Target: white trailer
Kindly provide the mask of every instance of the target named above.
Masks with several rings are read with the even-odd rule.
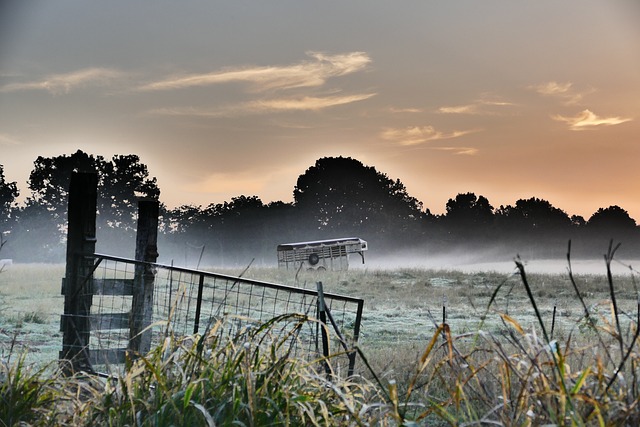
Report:
[[[277,246],[278,264],[279,268],[293,269],[326,270],[347,270],[349,265],[349,254],[359,254],[364,265],[364,252],[368,249],[367,242],[357,237],[350,237],[348,238],[342,238],[302,242],[281,244]]]

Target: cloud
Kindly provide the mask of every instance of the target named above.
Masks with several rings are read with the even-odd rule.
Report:
[[[444,114],[461,114],[484,115],[494,115],[498,114],[496,111],[487,109],[486,107],[504,107],[516,105],[510,102],[484,99],[481,99],[466,105],[448,106],[440,107],[437,111]]]
[[[275,112],[298,111],[316,111],[336,106],[343,105],[368,99],[376,95],[374,92],[369,94],[361,94],[338,96],[317,97],[307,96],[296,98],[291,98],[269,99],[253,101],[226,108],[218,109],[199,109],[191,107],[183,108],[162,108],[149,111],[150,115],[185,116],[216,117],[227,117],[244,115],[249,114],[261,114]]]
[[[478,106],[474,104],[469,105],[453,106],[444,107],[440,107],[437,112],[448,114],[478,114]]]
[[[265,100],[261,100],[255,101],[245,104],[247,111],[258,112],[281,111],[310,110],[314,111],[364,100],[368,99],[376,95],[374,92],[370,94],[362,94],[342,96],[315,97],[307,96],[300,98]]]
[[[19,145],[22,143],[21,142],[11,136],[7,134],[0,134],[0,145]]]
[[[192,74],[170,77],[159,81],[148,83],[138,89],[145,91],[150,91],[180,89],[236,82],[245,82],[253,85],[254,90],[260,91],[306,87],[317,87],[323,85],[329,78],[346,75],[363,70],[371,61],[368,55],[363,52],[353,52],[344,54],[330,55],[317,52],[308,52],[309,60],[286,66],[273,66],[240,68],[200,74]]]
[[[404,146],[412,146],[435,140],[450,139],[460,137],[476,131],[460,131],[444,132],[436,130],[433,126],[413,126],[415,127],[397,128],[388,128],[382,131],[381,136],[383,139],[393,141]]]
[[[540,95],[553,97],[561,99],[567,105],[574,105],[580,102],[586,94],[593,92],[593,90],[582,91],[582,92],[575,90],[572,82],[561,83],[554,81],[550,81],[542,84],[530,86],[529,88],[535,91]]]
[[[581,130],[592,129],[599,126],[608,126],[621,124],[632,120],[631,118],[613,117],[599,117],[591,111],[586,109],[574,117],[570,117],[559,115],[552,116],[553,120],[564,122],[568,124],[571,130]]]
[[[410,108],[402,108],[392,107],[388,110],[392,113],[421,113],[424,111],[421,109],[408,107]]]
[[[472,147],[432,147],[433,150],[449,151],[453,152],[456,155],[475,155],[480,151],[476,148]]]
[[[533,86],[537,93],[544,95],[556,96],[557,95],[564,95],[568,93],[572,87],[572,83],[560,83],[553,81]]]
[[[21,83],[14,83],[5,85],[0,88],[0,92],[12,92],[28,90],[45,90],[55,95],[68,93],[77,88],[93,84],[105,84],[111,80],[122,77],[123,73],[115,69],[101,68],[87,68],[64,74],[56,74],[48,76],[41,80]]]

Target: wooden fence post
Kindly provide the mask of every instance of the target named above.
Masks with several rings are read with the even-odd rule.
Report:
[[[329,346],[329,339],[327,329],[327,310],[326,303],[324,298],[324,294],[322,282],[318,281],[317,284],[318,311],[319,317],[322,343],[323,361],[324,366],[326,375],[329,377],[332,373],[331,368],[328,362],[328,358],[330,353]]]
[[[135,354],[145,354],[150,350],[151,340],[151,331],[148,327],[152,324],[155,270],[147,264],[136,265],[130,320],[130,333],[129,350]],[[142,261],[155,264],[158,256],[157,247],[157,234],[159,210],[159,201],[149,199],[139,199],[138,204],[138,219],[135,256],[136,261]]]
[[[70,180],[68,206],[68,228],[65,277],[63,281],[62,292],[65,296],[64,311],[61,321],[61,328],[63,332],[63,343],[60,359],[70,361],[62,367],[65,372],[70,373],[81,371],[92,371],[88,349],[91,325],[90,316],[93,292],[92,286],[93,260],[91,256],[95,253],[96,236],[97,174],[98,173],[73,173]]]

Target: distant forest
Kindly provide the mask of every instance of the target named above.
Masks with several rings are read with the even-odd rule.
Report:
[[[619,255],[636,258],[640,253],[637,222],[620,206],[601,207],[588,218],[568,214],[545,200],[533,197],[518,200],[512,205],[494,207],[486,197],[472,193],[459,194],[447,201],[445,214],[433,215],[420,201],[408,194],[403,183],[355,159],[342,157],[326,157],[318,160],[299,176],[293,191],[293,203],[274,201],[266,204],[255,195],[240,195],[222,203],[212,203],[206,206],[184,205],[171,210],[161,205],[159,240],[160,262],[192,266],[197,262],[204,266],[243,266],[253,262],[263,265],[276,265],[276,244],[329,238],[357,236],[369,242],[369,255],[375,258],[410,253],[426,258],[450,253],[481,254],[489,258],[512,257],[518,254],[531,259],[564,257],[567,251],[567,241],[572,240],[572,257],[600,257],[606,250],[611,239],[622,244]],[[37,157],[28,181],[30,193],[22,204],[16,203],[19,193],[16,182],[5,181],[4,168],[0,164],[0,230],[3,244],[0,258],[12,258],[17,262],[62,262],[65,256],[67,192],[72,171],[96,171],[98,175],[98,252],[133,258],[137,202],[139,197],[160,199],[160,191],[156,180],[136,155],[115,155],[110,160],[78,151],[73,154],[49,158]]]

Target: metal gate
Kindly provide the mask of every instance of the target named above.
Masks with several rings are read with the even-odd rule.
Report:
[[[90,323],[90,331],[66,331],[88,336],[85,353],[93,370],[103,372],[111,366],[123,363],[127,352],[143,354],[152,346],[160,344],[168,332],[176,336],[184,336],[205,331],[213,322],[226,316],[233,316],[233,327],[239,329],[253,323],[261,323],[283,314],[300,313],[324,321],[331,331],[330,338],[321,336],[324,330],[317,322],[308,322],[295,341],[291,355],[328,354],[332,348],[345,352],[345,357],[335,359],[351,376],[355,362],[355,352],[351,351],[359,336],[364,302],[362,299],[306,289],[203,271],[132,260],[108,255],[93,254],[93,270],[83,287],[88,294]],[[150,297],[151,307],[135,308],[134,297],[149,275],[153,276],[153,293]],[[65,325],[74,325],[73,316],[66,315]],[[135,338],[136,347],[131,345]]]

